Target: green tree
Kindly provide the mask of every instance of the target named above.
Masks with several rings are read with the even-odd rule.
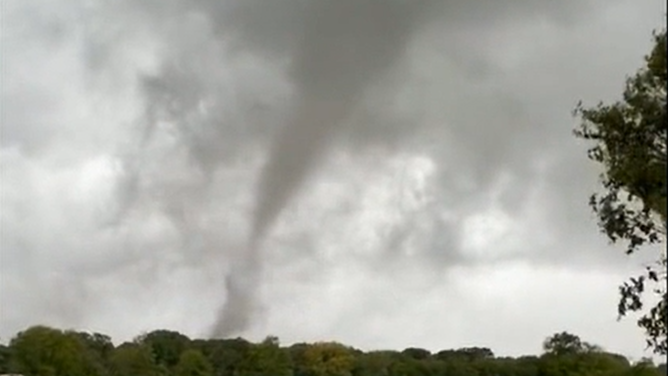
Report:
[[[234,339],[223,339],[201,340],[196,340],[192,342],[192,348],[200,350],[207,358],[212,365],[216,376],[234,376],[238,367],[247,355],[253,345],[249,342],[241,338]]]
[[[621,242],[626,244],[627,253],[634,253],[644,245],[665,242],[667,201],[666,141],[668,124],[666,113],[666,31],[655,34],[653,51],[645,57],[645,66],[627,80],[622,100],[609,105],[599,104],[592,108],[585,108],[580,102],[573,113],[582,119],[580,127],[575,130],[576,136],[595,143],[588,153],[589,158],[605,167],[601,178],[605,193],[592,195],[590,203],[599,220],[599,226],[612,242]],[[649,265],[641,276],[632,278],[620,287],[621,298],[618,307],[620,317],[631,311],[643,311],[643,295],[647,281],[655,282],[654,292],[660,297],[659,302],[645,313],[637,323],[647,334],[648,344],[657,353],[666,354],[668,350],[666,343],[667,324],[666,307],[666,253],[664,247],[654,265]]]
[[[578,336],[567,332],[560,332],[562,333],[557,333],[546,339],[543,344],[543,349],[545,353],[558,356],[569,354],[576,354],[584,352],[587,348],[586,344],[582,342]]]
[[[643,359],[631,366],[626,372],[623,376],[660,376],[665,375],[665,373],[661,373],[659,369],[655,367],[653,361],[650,359]]]
[[[163,330],[156,330],[140,336],[135,340],[136,342],[150,347],[154,355],[154,359],[156,363],[169,369],[173,368],[179,361],[181,353],[189,346],[190,340],[187,336],[175,331]]]
[[[109,368],[111,376],[128,376],[133,375],[140,376],[162,376],[165,372],[164,367],[160,367],[154,360],[154,356],[151,348],[145,345],[134,343],[125,343],[115,348],[110,356],[109,363]]]
[[[630,365],[627,359],[621,355],[609,353],[604,351],[598,346],[592,345],[581,340],[578,336],[565,332],[554,334],[543,342],[543,348],[545,352],[540,359],[540,364],[539,368],[541,376],[621,376],[628,370]]]
[[[193,349],[190,349],[183,352],[180,357],[179,361],[174,370],[174,376],[213,376],[213,369],[211,364],[201,351]]]
[[[108,361],[114,347],[110,337],[99,333],[75,332],[70,333],[77,338],[82,344],[84,348],[83,356],[86,356],[88,366],[87,373],[90,374],[106,375],[108,372]]]
[[[3,344],[0,344],[0,374],[6,374],[11,372],[10,363],[11,354],[10,349],[9,347]]]
[[[307,374],[311,376],[351,376],[355,363],[355,359],[352,349],[336,342],[317,342],[307,347],[304,352],[304,362],[303,366],[307,370]]]
[[[629,369],[630,365],[627,359],[618,355],[596,350],[581,354],[578,358],[580,365],[580,367],[587,376],[594,376],[598,375],[603,376],[608,376],[621,375]]]
[[[290,356],[293,368],[293,372],[294,376],[308,376],[308,371],[305,367],[305,361],[304,354],[306,350],[310,345],[306,343],[296,343],[292,345],[287,349]]]
[[[234,374],[236,376],[264,376],[268,375],[277,376],[292,376],[293,374],[291,358],[287,350],[279,346],[278,338],[269,335],[262,343],[251,346],[244,356],[238,364]]]
[[[423,359],[419,360],[410,358],[408,359],[394,361],[390,364],[388,376],[431,376],[427,365],[429,362],[428,358]]]
[[[374,351],[366,353],[358,353],[354,358],[354,364],[351,373],[355,376],[386,376],[390,375],[390,369],[395,362],[391,354],[385,351]]]
[[[474,361],[494,358],[494,354],[492,350],[488,348],[484,347],[483,348],[479,347],[469,347],[465,348],[457,349],[456,353],[460,354],[470,361]]]
[[[535,375],[538,374],[539,365],[540,361],[540,358],[535,356],[523,356],[516,360],[514,365],[517,370],[516,375],[518,376],[522,375],[523,376]]]
[[[214,376],[487,376],[652,376],[665,375],[665,363],[657,368],[649,358],[631,365],[624,356],[603,351],[600,347],[588,344],[575,335],[564,332],[550,336],[544,342],[545,353],[540,356],[510,357],[495,357],[491,349],[481,347],[469,347],[456,350],[442,350],[431,356],[427,350],[410,348],[400,352],[391,350],[363,352],[335,342],[299,343],[286,348],[280,347],[277,337],[268,337],[260,343],[254,344],[240,338],[223,340],[192,340],[180,354],[177,364],[171,369],[156,362],[156,353],[148,341],[138,340],[114,347],[109,337],[98,333],[63,331],[46,327],[32,327],[18,334],[10,343],[9,347],[0,345],[0,359],[11,364],[0,372],[21,373],[27,376]],[[179,338],[169,335],[159,338]]]
[[[86,355],[86,350],[83,344],[75,334],[44,326],[33,326],[17,334],[10,342],[12,369],[16,372],[29,376],[33,375],[46,376],[91,376],[95,375]]]
[[[428,350],[420,348],[416,348],[412,347],[411,348],[407,348],[402,351],[402,354],[410,358],[418,360],[421,360],[429,358],[431,356],[431,352]]]
[[[102,334],[98,333],[76,332],[72,332],[84,345],[87,349],[94,353],[102,359],[106,361],[114,348],[114,346],[109,336]]]

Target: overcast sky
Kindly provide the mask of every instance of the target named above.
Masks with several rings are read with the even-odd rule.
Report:
[[[334,340],[365,349],[490,347],[499,355],[538,354],[543,338],[564,329],[615,352],[637,358],[649,354],[633,318],[616,322],[617,286],[653,255],[627,257],[600,234],[586,200],[597,187],[598,168],[586,159],[586,145],[574,138],[571,111],[580,98],[588,105],[619,98],[625,77],[636,70],[651,47],[651,31],[664,24],[665,4],[658,0],[460,0],[224,0],[60,0],[46,1],[2,0],[2,12],[0,340],[6,341],[26,326],[41,324],[107,333],[118,342],[152,329],[167,328],[195,337],[238,335],[254,340],[275,334],[284,342]]]

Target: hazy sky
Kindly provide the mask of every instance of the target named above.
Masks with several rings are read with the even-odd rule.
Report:
[[[2,0],[1,44],[1,183],[0,338],[4,341],[29,325],[41,324],[103,332],[122,342],[148,329],[169,328],[194,337],[237,335],[256,340],[272,333],[284,342],[334,340],[365,349],[491,347],[499,356],[538,353],[544,337],[565,329],[607,349],[637,358],[644,355],[644,338],[632,318],[616,322],[617,286],[653,255],[630,257],[606,243],[586,202],[597,186],[598,168],[586,159],[586,145],[573,137],[571,111],[580,98],[588,105],[619,98],[625,77],[638,69],[652,44],[651,32],[665,23],[665,4],[657,0],[451,0],[62,0],[46,1]]]

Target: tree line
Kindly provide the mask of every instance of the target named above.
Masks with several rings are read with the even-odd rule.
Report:
[[[132,340],[116,346],[108,335],[71,330],[63,330],[45,326],[33,326],[15,335],[7,345],[0,344],[0,374],[18,374],[26,376],[350,376],[621,376],[651,376],[666,375],[666,364],[655,365],[650,358],[632,362],[622,355],[611,353],[581,340],[578,336],[565,332],[555,334],[547,338],[543,344],[543,352],[540,356],[497,357],[490,348],[472,347],[432,352],[426,349],[413,347],[400,350],[364,351],[336,342],[298,343],[283,347],[277,338],[270,336],[257,344],[242,338],[220,339],[192,339],[176,331],[158,330],[143,334]]]

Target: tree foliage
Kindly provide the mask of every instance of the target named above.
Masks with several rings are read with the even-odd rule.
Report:
[[[302,359],[304,368],[302,368],[305,375],[314,376],[351,376],[354,365],[354,357],[351,349],[341,344],[334,342],[319,342],[309,346],[304,350]]]
[[[160,365],[169,368],[173,368],[179,362],[181,354],[187,347],[190,341],[188,337],[174,331],[162,330],[157,330],[145,334],[138,337],[135,341],[140,344],[147,346],[151,349],[156,362]]]
[[[236,367],[235,376],[262,376],[271,374],[277,376],[292,376],[293,374],[291,359],[287,350],[280,347],[278,338],[269,335],[265,340],[258,344],[250,347]]]
[[[589,158],[603,166],[602,183],[605,193],[591,195],[590,204],[598,217],[601,230],[613,243],[620,242],[625,244],[627,253],[634,253],[644,246],[665,242],[667,205],[666,197],[667,187],[666,142],[668,124],[666,114],[666,31],[655,34],[653,50],[645,59],[645,66],[627,80],[622,100],[612,104],[599,103],[596,107],[586,108],[580,102],[574,112],[583,122],[575,131],[576,136],[595,143],[588,151]],[[618,307],[620,317],[631,311],[642,311],[647,282],[653,282],[656,286],[653,290],[659,297],[657,304],[645,312],[638,323],[646,332],[649,346],[657,353],[666,354],[668,350],[666,342],[667,325],[666,306],[666,255],[664,247],[655,264],[647,266],[644,273],[631,279],[620,287],[621,298]]]
[[[17,334],[10,342],[10,367],[15,370],[27,376],[33,375],[48,376],[84,376],[93,375],[94,368],[90,362],[85,344],[73,333],[51,328],[44,326],[35,326]]]
[[[235,376],[237,373],[237,369],[253,346],[253,344],[241,338],[235,339],[221,339],[203,340],[199,339],[191,342],[191,347],[200,350],[206,357],[216,371],[215,376]]]
[[[560,356],[572,354],[579,354],[584,352],[592,346],[582,342],[578,336],[565,332],[561,333],[558,333],[546,339],[543,344],[543,349],[545,353]]]
[[[213,367],[207,358],[203,355],[201,351],[193,349],[188,349],[181,353],[179,361],[176,366],[174,372],[174,376],[213,376]]]
[[[335,342],[298,343],[287,347],[282,347],[276,337],[268,337],[263,341],[255,343],[241,339],[198,339],[181,342],[186,337],[176,332],[160,331],[159,339],[179,339],[179,357],[174,367],[168,367],[142,335],[138,340],[114,346],[109,337],[96,333],[72,332],[40,326],[26,329],[11,340],[9,346],[0,346],[4,367],[1,371],[29,376],[218,376],[457,376],[652,376],[665,375],[665,364],[656,367],[651,360],[643,360],[632,364],[623,356],[606,352],[600,348],[583,341],[576,335],[564,332],[549,336],[544,343],[544,353],[539,356],[507,357],[496,357],[490,348],[472,347],[431,351],[414,347],[401,350],[363,351]]]
[[[5,374],[10,373],[11,370],[10,365],[11,354],[8,346],[1,344],[0,345],[0,374]]]
[[[109,366],[109,374],[113,376],[141,375],[144,376],[162,376],[164,369],[157,364],[151,348],[145,345],[134,343],[125,343],[114,349],[110,357]]]

